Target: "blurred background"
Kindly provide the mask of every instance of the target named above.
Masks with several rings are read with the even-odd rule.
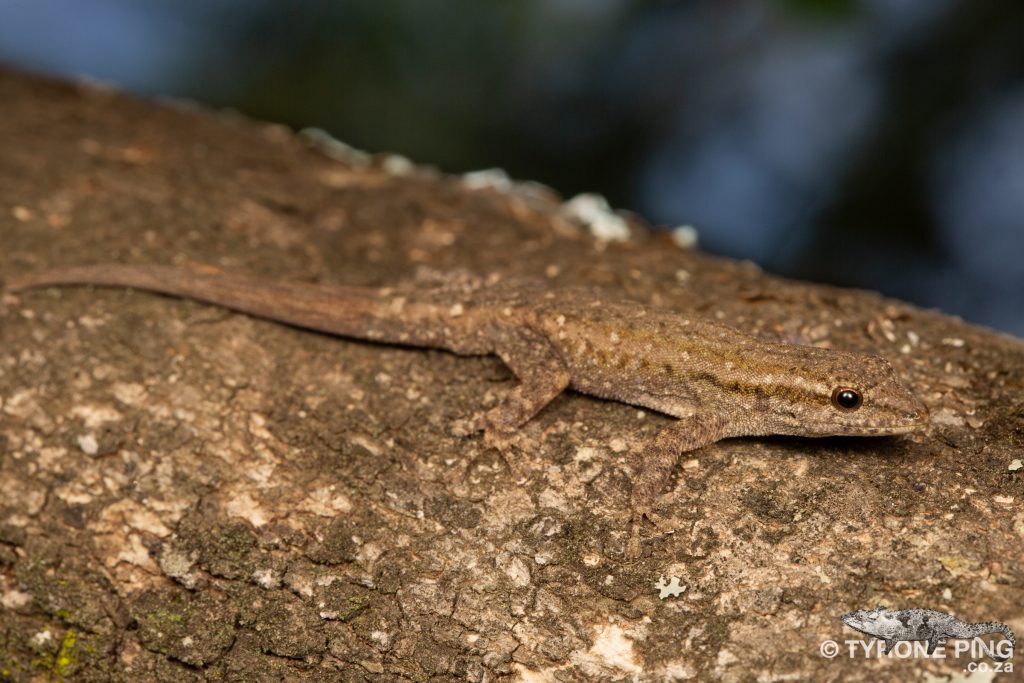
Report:
[[[1024,2],[1017,0],[784,0],[769,1],[539,0],[6,0],[0,3],[0,63],[33,71],[99,78],[141,94],[185,97],[300,128],[315,125],[359,149],[396,152],[454,173],[499,165],[514,177],[540,181],[565,194],[596,192],[662,226],[694,225],[705,251],[752,259],[775,273],[876,290],[1024,336]]]

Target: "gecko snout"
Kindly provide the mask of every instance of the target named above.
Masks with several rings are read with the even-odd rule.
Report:
[[[925,404],[918,398],[912,394],[910,396],[912,405],[909,417],[909,421],[916,426],[925,426],[929,418],[929,411]]]
[[[928,425],[929,411],[923,402],[915,395],[908,390],[904,390],[897,400],[890,402],[889,409],[894,416],[893,432],[913,431]]]

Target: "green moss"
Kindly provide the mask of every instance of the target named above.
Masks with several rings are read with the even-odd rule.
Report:
[[[9,679],[13,677],[23,670],[21,663],[11,654],[10,654],[5,650],[2,657],[5,661],[5,662],[0,669],[0,679]]]
[[[70,667],[74,665],[77,660],[74,654],[74,650],[77,639],[77,633],[73,630],[68,630],[65,634],[53,664],[52,671],[53,675],[57,678],[62,678]]]
[[[47,680],[56,681],[62,680],[69,674],[69,670],[77,663],[78,659],[75,650],[78,639],[78,633],[70,628],[65,634],[56,653],[44,655],[32,661],[32,666],[45,672]],[[0,674],[5,678],[10,677],[10,670],[5,668]],[[20,668],[15,665],[15,669]]]
[[[369,600],[361,597],[350,597],[348,600],[348,609],[343,612],[339,612],[337,619],[343,622],[348,621],[364,609],[369,606]]]
[[[178,624],[184,620],[184,616],[180,613],[164,609],[158,609],[146,615],[146,620],[155,625],[162,623]]]

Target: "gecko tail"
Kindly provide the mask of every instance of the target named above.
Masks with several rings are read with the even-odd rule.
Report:
[[[446,331],[456,323],[444,306],[384,294],[386,290],[356,286],[274,281],[259,277],[224,273],[216,269],[180,268],[171,266],[110,264],[75,266],[32,273],[9,280],[6,284],[7,291],[17,292],[44,287],[82,285],[133,288],[213,304],[239,312],[311,330],[373,341],[448,349]]]
[[[223,273],[213,268],[183,268],[159,265],[138,266],[118,264],[74,266],[31,273],[8,281],[7,290],[15,292],[46,287],[82,285],[132,288],[209,303],[240,312],[318,331],[359,337],[361,328],[381,309],[379,292],[369,288],[269,281],[265,278]]]
[[[181,278],[181,270],[164,266],[153,266],[141,267],[112,264],[74,266],[40,271],[9,279],[4,283],[6,291],[17,292],[46,287],[75,285],[119,286],[144,289],[169,289],[169,284]]]
[[[970,637],[975,637],[982,634],[989,633],[1000,633],[1008,640],[1011,646],[1011,653],[1015,646],[1015,636],[1012,630],[1004,624],[997,622],[982,622],[984,623],[969,624],[968,629]],[[995,662],[1005,662],[1010,657],[998,657],[993,651],[990,655]]]

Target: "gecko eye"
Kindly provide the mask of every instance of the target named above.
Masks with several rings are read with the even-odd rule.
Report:
[[[837,407],[846,411],[853,411],[860,407],[863,399],[860,393],[854,389],[846,387],[838,387],[833,392],[831,402]]]

